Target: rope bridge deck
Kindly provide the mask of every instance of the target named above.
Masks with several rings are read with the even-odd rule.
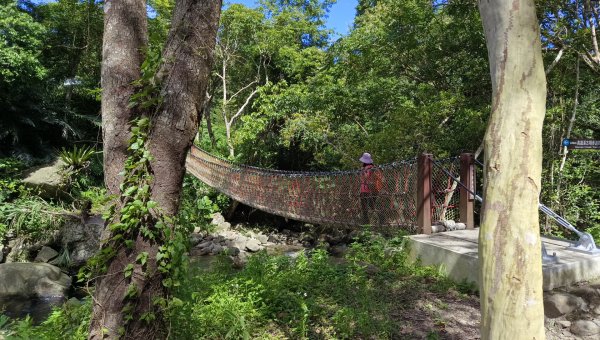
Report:
[[[326,172],[295,172],[266,169],[233,163],[210,154],[194,146],[185,162],[188,172],[215,189],[246,205],[280,216],[310,223],[340,226],[376,225],[412,228],[417,224],[416,190],[417,186],[417,159],[376,166],[371,172],[377,174],[377,184],[371,189],[371,193],[361,195],[361,185],[365,180],[365,172],[361,170]],[[454,195],[457,188],[446,175],[433,169],[432,178],[432,223],[458,216],[458,194]],[[449,159],[445,163],[449,169],[458,169],[458,159]]]

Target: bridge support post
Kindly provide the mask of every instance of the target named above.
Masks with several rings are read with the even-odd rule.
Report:
[[[461,184],[460,189],[460,202],[459,217],[461,222],[465,224],[467,229],[474,229],[474,202],[475,198],[473,194],[469,193]],[[464,153],[460,155],[460,182],[470,190],[475,193],[475,180],[474,157],[473,153]]]
[[[417,224],[420,232],[424,234],[432,234],[431,217],[431,180],[433,156],[434,155],[425,153],[420,155],[418,159],[417,180],[417,200],[416,204],[417,210]]]

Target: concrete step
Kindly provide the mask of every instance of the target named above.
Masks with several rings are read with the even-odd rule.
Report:
[[[441,271],[446,273],[449,277],[457,281],[466,281],[478,284],[479,278],[478,237],[479,229],[451,231],[428,235],[413,235],[408,237],[410,241],[410,257],[413,261],[420,259],[421,264],[439,266]],[[543,290],[551,290],[555,288],[571,285],[578,282],[594,280],[600,278],[600,256],[587,254],[569,249],[571,243],[565,240],[546,237],[541,237],[549,255],[556,253],[558,259],[557,263],[543,264],[543,271],[544,281]]]

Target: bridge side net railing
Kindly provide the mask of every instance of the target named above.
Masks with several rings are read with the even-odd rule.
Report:
[[[244,165],[236,164],[214,156],[194,146],[187,160],[187,170],[208,185],[242,203],[267,212],[281,216],[311,223],[344,226],[374,225],[383,226],[400,226],[411,227],[416,225],[417,210],[416,205],[416,182],[417,164],[416,160],[405,161],[378,166],[371,171],[380,172],[377,187],[372,193],[361,195],[361,182],[364,171],[308,172],[295,172],[265,169]]]
[[[460,187],[456,181],[447,174],[449,173],[455,176],[455,178],[460,178],[460,157],[451,157],[453,158],[438,159],[434,161],[436,165],[432,167],[431,182],[431,202],[432,212],[431,216],[433,224],[448,220],[459,221]]]

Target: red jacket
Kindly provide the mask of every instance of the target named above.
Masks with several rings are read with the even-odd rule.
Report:
[[[373,192],[374,173],[371,169],[375,166],[371,164],[367,164],[369,165],[364,166],[362,171],[361,174],[361,185],[360,192],[363,193],[369,193]]]

